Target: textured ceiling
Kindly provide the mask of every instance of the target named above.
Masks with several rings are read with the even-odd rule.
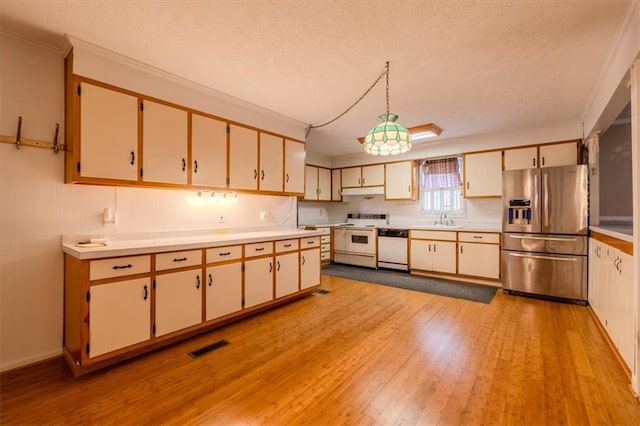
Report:
[[[530,0],[328,1],[119,1],[0,0],[0,28],[60,47],[65,33],[300,121],[315,124],[329,120],[349,107],[374,81],[388,59],[391,63],[390,84],[391,112],[400,115],[399,122],[409,127],[433,121],[445,130],[439,139],[543,125],[579,121],[609,54],[630,0]],[[379,84],[361,103],[334,124],[309,132],[309,149],[329,156],[360,152],[361,147],[356,138],[365,134],[385,108],[384,84]]]

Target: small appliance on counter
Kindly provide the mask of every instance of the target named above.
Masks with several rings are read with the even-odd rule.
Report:
[[[503,220],[502,275],[503,287],[506,292],[519,292],[568,299],[586,303],[587,295],[588,170],[586,165],[578,165],[535,169],[510,170],[503,172]]]

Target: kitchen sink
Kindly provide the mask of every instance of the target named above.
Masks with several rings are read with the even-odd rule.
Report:
[[[459,225],[439,224],[433,224],[435,225],[431,225],[427,226],[430,228],[447,229],[458,229],[463,228],[463,225]]]

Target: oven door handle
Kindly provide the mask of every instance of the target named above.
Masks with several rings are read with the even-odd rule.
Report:
[[[535,255],[516,253],[509,253],[510,256],[517,257],[534,259],[541,260],[550,260],[565,261],[574,262],[578,259],[575,257],[563,257],[551,256]]]

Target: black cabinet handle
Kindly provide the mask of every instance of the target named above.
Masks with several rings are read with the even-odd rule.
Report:
[[[273,265],[271,261],[269,264],[269,272],[271,273],[273,269]]]
[[[312,241],[307,241],[307,244],[310,245],[314,244],[316,242]]]
[[[182,262],[187,260],[187,257],[182,257],[184,258],[175,258],[174,257],[173,262]]]
[[[289,180],[289,175],[288,172],[285,176],[285,182],[287,182],[288,184]]]
[[[474,239],[481,239],[484,237],[480,236],[473,236]]]
[[[183,157],[182,159],[182,171],[185,171],[186,169],[186,161]]]
[[[289,244],[285,244],[284,247],[287,248],[291,247],[293,245]]]
[[[431,252],[431,244],[429,244],[428,249],[429,252]]]
[[[258,247],[260,248],[255,248],[255,251],[263,251],[264,249],[264,247]]]
[[[302,257],[302,265],[304,265],[306,261],[305,257],[303,255]]]
[[[209,278],[208,284],[211,288],[213,281],[212,274],[208,274],[208,280]]]
[[[264,180],[265,175],[264,170],[261,170],[261,180]]]
[[[460,253],[463,254],[463,247],[461,244],[460,249]]]
[[[145,300],[145,302],[148,298],[148,287],[146,284],[143,288],[144,292],[143,296],[143,300]]]
[[[467,182],[466,187],[468,190],[469,188],[469,182]]]
[[[135,161],[135,153],[136,152],[132,151],[130,153],[131,158],[130,159],[130,164],[133,165],[134,165]]]
[[[545,163],[545,157],[542,157],[542,164],[544,167]]]
[[[194,160],[194,173],[197,173],[198,169],[198,164],[197,160]]]
[[[436,244],[434,243],[433,247],[433,251],[436,252]]]
[[[257,179],[257,169],[254,169],[254,178],[253,176],[254,180]]]
[[[532,159],[533,165],[533,167],[536,167],[536,158],[534,158]]]
[[[224,253],[219,253],[219,256],[227,256],[231,254],[231,252],[222,252]]]
[[[196,289],[199,289],[200,287],[200,277],[198,274],[196,277]]]
[[[277,261],[277,271],[281,270],[280,269],[280,263],[281,262]]]
[[[116,265],[111,268],[115,270],[125,269],[129,269],[133,267],[133,265],[132,264],[129,264],[125,265]]]

